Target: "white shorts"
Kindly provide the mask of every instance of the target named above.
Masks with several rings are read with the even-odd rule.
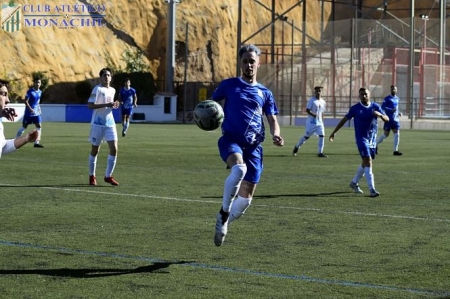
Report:
[[[110,127],[101,126],[95,125],[91,125],[91,129],[89,139],[89,140],[93,146],[99,146],[103,140],[108,141],[114,141],[118,140],[116,126]]]
[[[319,125],[313,124],[308,124],[306,127],[305,135],[306,137],[310,137],[314,135],[323,136],[325,135],[324,125],[323,124]]]

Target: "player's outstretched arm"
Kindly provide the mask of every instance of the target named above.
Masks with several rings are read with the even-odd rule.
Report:
[[[39,139],[39,132],[36,130],[32,130],[34,131],[29,132],[24,136],[14,139],[14,146],[17,150],[18,149],[26,144],[30,142],[34,142]]]

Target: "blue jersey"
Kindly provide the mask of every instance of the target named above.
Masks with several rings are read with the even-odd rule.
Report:
[[[383,102],[381,106],[384,111],[385,111],[387,116],[389,117],[390,121],[399,121],[399,117],[398,113],[399,113],[398,109],[399,101],[399,97],[395,95],[389,95],[385,97]]]
[[[370,148],[375,148],[378,129],[378,123],[377,116],[372,113],[375,111],[385,114],[383,110],[380,105],[376,103],[370,102],[369,106],[365,106],[360,103],[353,105],[345,116],[348,120],[354,118],[355,139],[357,144],[361,143],[368,144]]]
[[[258,83],[254,84],[250,84],[238,77],[223,80],[214,92],[212,97],[215,101],[219,101],[225,99],[224,110],[225,117],[222,126],[222,133],[231,136],[239,143],[243,145],[247,144],[251,145],[255,145],[264,141],[265,137],[265,131],[263,119],[263,114],[270,115],[274,115],[278,114],[278,110],[276,106],[272,92],[262,85]]]
[[[34,88],[30,88],[27,92],[25,98],[29,105],[34,111],[34,113],[30,113],[29,109],[25,109],[25,116],[38,116],[41,114],[40,103],[40,99],[42,94],[42,90],[35,90]]]
[[[133,107],[134,99],[136,92],[134,88],[131,88],[127,89],[123,87],[122,87],[119,92],[120,98],[123,103],[123,108],[128,109],[132,108]]]

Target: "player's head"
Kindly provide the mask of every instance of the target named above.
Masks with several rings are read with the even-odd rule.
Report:
[[[128,88],[131,86],[131,82],[130,78],[126,78],[124,81],[124,85],[127,89]]]
[[[314,89],[314,94],[317,99],[320,98],[323,88],[322,86],[315,86]]]
[[[35,90],[38,90],[40,87],[42,83],[42,80],[39,78],[35,78],[33,82],[33,86]]]
[[[100,70],[99,75],[101,80],[101,84],[105,86],[109,86],[110,83],[112,79],[112,74],[113,76],[112,70],[106,67]]]
[[[393,96],[397,94],[397,87],[395,85],[391,85],[391,95],[393,95]]]
[[[259,57],[261,53],[260,49],[254,45],[250,44],[251,45],[246,45],[242,46],[239,50],[240,65],[243,79],[247,81],[251,81],[253,82],[256,77],[257,71],[260,65]]]
[[[363,105],[367,106],[370,100],[370,92],[367,88],[363,87],[362,86],[359,90],[359,96],[360,100]]]
[[[2,111],[6,106],[9,102],[8,93],[8,82],[6,81],[0,80],[0,111]]]

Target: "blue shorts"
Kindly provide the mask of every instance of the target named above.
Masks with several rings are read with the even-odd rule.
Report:
[[[133,109],[134,108],[124,108],[122,105],[121,111],[122,115],[132,115]]]
[[[376,149],[375,147],[371,147],[369,143],[361,141],[357,141],[356,143],[359,153],[362,158],[367,157],[371,157],[373,161],[374,160],[376,155],[375,156]]]
[[[36,116],[24,115],[23,122],[22,122],[24,126],[28,126],[30,124],[38,124],[42,123],[42,119],[40,115]]]
[[[389,121],[385,123],[384,124],[383,130],[384,129],[386,131],[391,131],[389,130],[394,129],[399,130],[400,128],[400,122],[396,121]]]
[[[243,157],[244,162],[247,167],[247,171],[244,180],[255,184],[259,182],[263,169],[263,149],[260,144],[256,145],[248,145],[242,146],[237,143],[228,135],[224,135],[218,139],[218,147],[220,155],[223,161],[226,162],[229,155],[236,153],[240,153]]]

